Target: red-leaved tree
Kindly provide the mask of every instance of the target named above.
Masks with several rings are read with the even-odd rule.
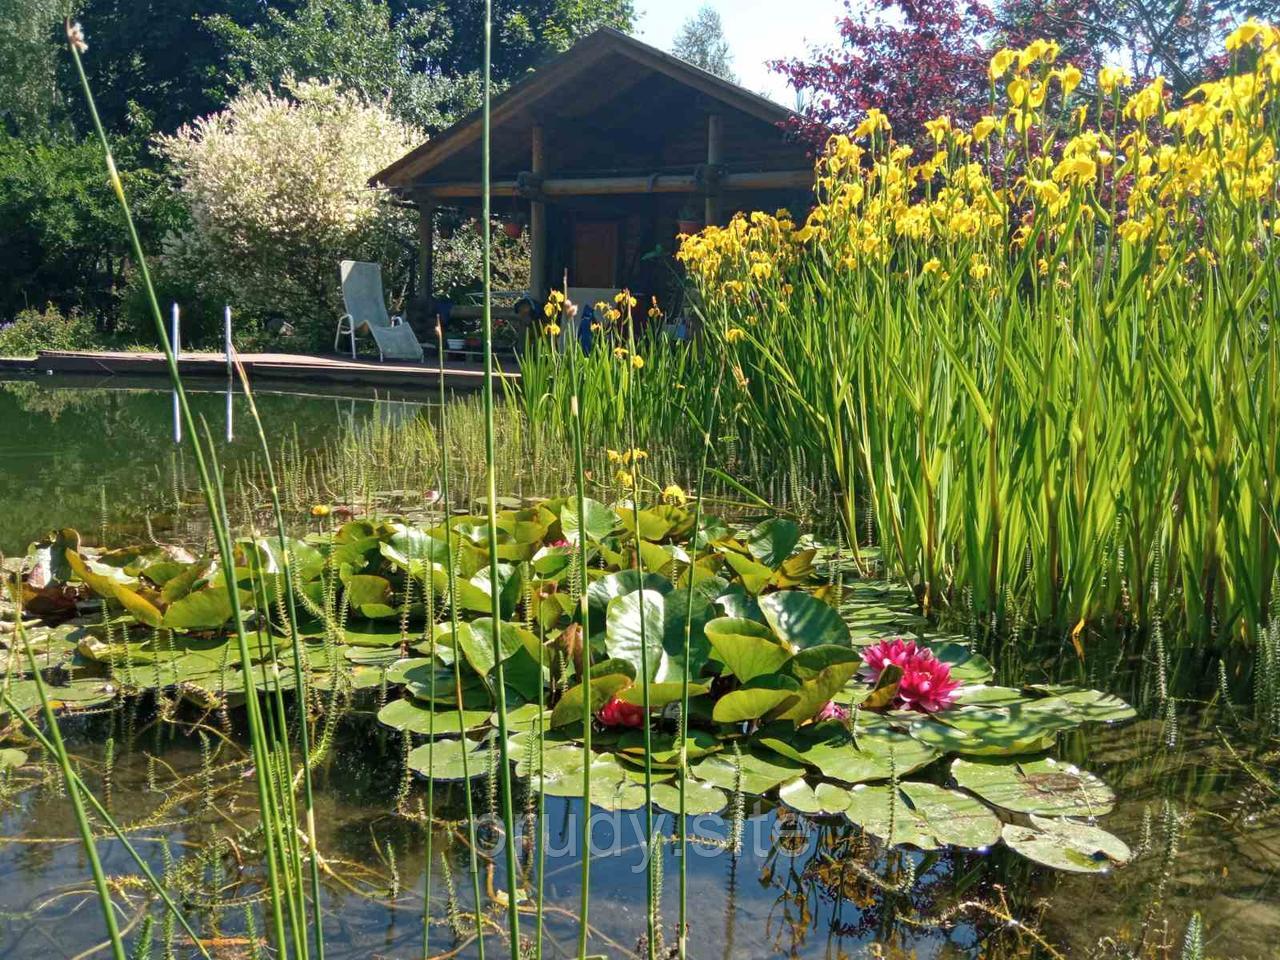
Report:
[[[969,123],[981,116],[988,101],[987,67],[990,55],[990,37],[996,22],[991,9],[983,3],[948,0],[873,0],[868,9],[855,12],[852,0],[845,0],[845,14],[839,21],[840,45],[813,51],[811,58],[777,61],[773,65],[804,100],[804,109],[793,122],[794,133],[818,146],[831,134],[855,126],[871,107],[878,107],[890,118],[899,141],[916,142],[922,137],[924,122],[944,113]]]

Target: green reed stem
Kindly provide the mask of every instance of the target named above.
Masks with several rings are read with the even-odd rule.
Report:
[[[126,960],[125,948],[115,915],[115,909],[84,805],[79,781],[73,768],[55,716],[33,651],[22,624],[21,591],[14,592],[16,635],[26,652],[30,670],[40,699],[42,712],[49,730],[52,752],[61,770],[85,853],[89,863],[112,950],[114,960]],[[11,705],[10,709],[21,717],[22,712]],[[4,699],[6,703],[12,703],[6,692]]]
[[[200,441],[152,282],[142,246],[76,44],[71,37],[71,25],[68,19],[66,26],[70,51],[97,137],[103,149],[110,181],[121,207],[138,270],[142,279],[173,389],[179,401],[179,411],[188,436],[218,549],[244,675],[252,678],[252,661],[244,628],[232,546],[222,498],[216,492]],[[287,954],[288,939],[286,935],[279,882],[276,823],[273,804],[274,796],[269,789],[270,762],[256,690],[246,689],[246,704],[253,755],[259,774],[256,778],[264,830],[264,853],[267,866],[273,933],[278,949],[282,956]]]
[[[486,466],[487,520],[494,670],[497,708],[502,816],[506,836],[505,849],[508,895],[508,917],[511,941],[510,948],[513,960],[519,960],[520,949],[517,869],[503,652],[501,640],[502,623],[498,564],[496,466],[494,413],[494,367],[492,321],[491,254],[491,180],[490,160],[491,116],[492,0],[485,0],[484,21],[483,136],[482,164],[483,202],[482,206],[483,242],[482,268],[483,302],[484,377],[483,392]]]
[[[310,864],[310,879],[317,960],[324,960],[324,943],[320,886],[319,854],[315,823],[309,717],[310,693],[310,672],[304,669],[297,626],[298,621],[293,576],[293,554],[286,534],[282,507],[273,464],[263,425],[245,369],[237,356],[235,365],[249,408],[263,456],[280,550],[294,669],[296,676],[296,695],[299,699],[299,742],[302,764],[303,796],[307,838],[311,849]]]
[[[446,395],[444,373],[444,342],[442,326],[438,320],[436,328],[439,351],[438,387],[440,402],[440,414],[441,502],[444,515],[448,593],[457,714],[461,740],[466,739],[460,664],[463,659],[458,641],[459,625],[456,592],[456,568],[453,550],[453,533],[451,529],[451,504],[449,482],[449,452],[446,422]],[[478,960],[484,960],[485,950],[480,883],[476,847],[475,819],[472,799],[468,753],[464,743],[461,751],[463,775],[465,812],[468,826],[468,843],[473,893],[477,951]],[[452,882],[445,863],[446,883]]]
[[[583,692],[582,716],[583,732],[583,801],[580,856],[581,860],[578,960],[586,960],[589,931],[588,924],[591,826],[590,822],[592,738],[591,654],[587,581],[586,505],[582,421],[579,402],[580,381],[576,361],[580,349],[576,343],[570,351],[571,375],[574,382],[574,392],[570,399],[572,436],[575,468],[575,491],[578,523],[577,538],[577,552],[579,592],[579,614],[581,621],[581,675],[579,679]]]
[[[637,359],[630,290],[624,290],[622,294],[628,333],[628,363],[630,367],[626,380],[626,416],[631,472],[631,496],[635,555],[634,564],[639,585],[639,621],[643,725],[645,813],[646,847],[651,857],[653,853],[654,822],[652,794],[652,780],[650,682],[644,590],[644,572],[641,551],[639,492],[640,488],[640,454],[636,446],[634,399],[644,358]],[[656,960],[657,953],[656,926],[658,906],[655,895],[655,870],[662,870],[660,862],[646,871],[647,933],[647,951],[649,960]],[[687,675],[687,656],[684,669]],[[683,781],[680,789],[683,797]]]
[[[698,471],[695,480],[697,486],[694,503],[690,564],[686,574],[688,579],[683,637],[683,656],[680,709],[678,734],[680,741],[679,753],[678,850],[680,870],[679,879],[678,960],[685,960],[687,953],[687,853],[686,786],[688,779],[688,758],[687,751],[691,638],[696,576],[696,560],[702,513],[704,483],[712,441],[712,432],[715,423],[725,366],[722,360],[702,430],[703,442]]]

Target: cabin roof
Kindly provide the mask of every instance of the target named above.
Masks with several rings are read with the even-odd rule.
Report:
[[[726,166],[771,169],[804,167],[810,164],[804,145],[788,141],[779,126],[794,114],[777,103],[705,71],[612,28],[600,28],[508,88],[491,104],[491,163],[494,179],[528,169],[532,125],[540,122],[547,131],[551,168],[556,171],[652,171],[691,167],[705,158],[705,140],[689,136],[692,116],[717,111],[726,119]],[[369,182],[405,195],[424,182],[478,179],[483,115],[477,110],[375,174]]]

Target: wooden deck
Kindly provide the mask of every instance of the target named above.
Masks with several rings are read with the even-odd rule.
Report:
[[[239,354],[251,382],[334,383],[357,387],[395,387],[429,391],[438,384],[440,369],[431,359],[421,364],[352,359],[333,355],[323,356],[276,353]],[[154,352],[41,351],[34,360],[4,362],[3,368],[29,372],[108,376],[167,376],[168,370],[163,353]],[[183,377],[225,379],[227,372],[226,357],[221,353],[188,353],[179,356],[179,369]],[[483,365],[478,363],[445,360],[444,382],[448,388],[479,388],[483,381]],[[518,380],[518,373],[504,371],[500,376]],[[512,362],[509,358],[504,365],[510,369]]]

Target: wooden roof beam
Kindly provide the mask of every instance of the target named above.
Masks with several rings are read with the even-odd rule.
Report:
[[[549,178],[542,181],[541,194],[547,198],[602,195],[643,194],[703,193],[705,181],[694,174],[656,174],[600,177]],[[719,179],[719,187],[724,190],[778,190],[807,188],[813,185],[813,170],[808,168],[799,170],[724,173]],[[437,200],[482,196],[482,183],[477,182],[443,182],[414,184],[414,193]],[[491,195],[507,197],[522,194],[522,185],[520,180],[502,180],[491,183]]]

